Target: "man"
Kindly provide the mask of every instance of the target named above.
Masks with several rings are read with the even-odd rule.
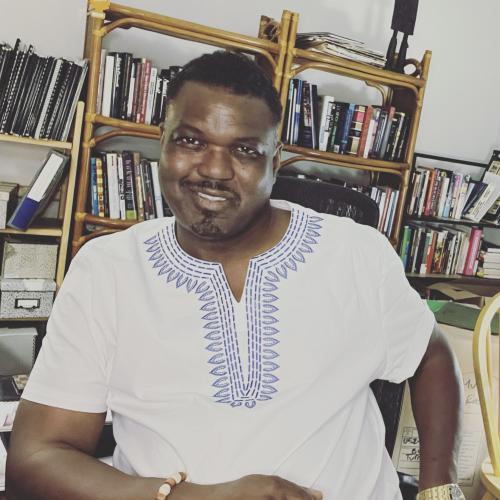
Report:
[[[9,455],[7,488],[12,499],[154,499],[160,487],[173,499],[321,499],[390,500],[400,498],[397,477],[384,446],[384,426],[369,383],[378,378],[400,381],[412,375],[413,406],[421,438],[421,489],[455,483],[461,398],[458,371],[453,356],[434,326],[433,316],[407,282],[400,261],[387,240],[375,230],[345,219],[321,214],[284,202],[268,201],[279,166],[280,145],[276,133],[282,110],[276,92],[257,66],[244,56],[218,51],[190,62],[170,86],[168,112],[161,139],[161,177],[164,193],[175,218],[143,222],[124,232],[90,241],[75,258],[56,301],[48,327],[48,333],[17,414]],[[113,469],[91,457],[100,436],[107,407],[113,411],[113,428],[117,445]],[[187,472],[190,481],[180,483],[176,472]],[[161,486],[166,477],[176,478]]]

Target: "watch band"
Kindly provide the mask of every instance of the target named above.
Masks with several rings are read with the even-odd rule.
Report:
[[[458,484],[454,483],[442,485],[426,489],[418,493],[417,500],[465,500],[465,497]]]

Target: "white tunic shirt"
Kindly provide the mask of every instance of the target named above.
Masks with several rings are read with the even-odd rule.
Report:
[[[406,280],[401,262],[385,237],[375,230],[347,219],[318,213],[286,202],[277,203],[292,212],[289,227],[279,244],[251,260],[241,301],[235,301],[220,264],[196,259],[186,253],[176,241],[174,218],[144,222],[120,233],[91,240],[76,256],[55,302],[43,346],[23,397],[34,402],[85,412],[112,410],[116,447],[113,464],[124,472],[145,476],[165,477],[176,471],[187,471],[192,482],[208,484],[232,480],[248,474],[275,474],[302,485],[322,490],[326,499],[387,500],[400,499],[397,476],[384,446],[384,425],[369,383],[378,378],[399,382],[413,374],[425,351],[434,323],[432,314]]]

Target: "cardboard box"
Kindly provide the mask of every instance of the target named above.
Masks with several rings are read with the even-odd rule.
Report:
[[[4,319],[11,318],[44,318],[49,316],[52,308],[54,293],[56,289],[55,281],[51,280],[37,279],[12,279],[2,278],[0,281],[0,318]]]
[[[500,291],[500,279],[498,285],[491,285],[476,283],[458,282],[440,282],[427,286],[427,290],[429,294],[430,298],[450,300],[457,302],[470,304],[482,307],[489,302],[494,295]]]
[[[4,242],[3,253],[2,270],[1,274],[2,278],[15,279],[47,279],[54,280],[56,271],[58,246],[55,244],[29,243],[12,240],[7,240]]]

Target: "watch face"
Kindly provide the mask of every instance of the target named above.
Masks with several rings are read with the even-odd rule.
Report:
[[[451,484],[453,485],[450,485],[450,496],[451,500],[465,500],[465,497],[462,492],[458,485],[454,484]]]

